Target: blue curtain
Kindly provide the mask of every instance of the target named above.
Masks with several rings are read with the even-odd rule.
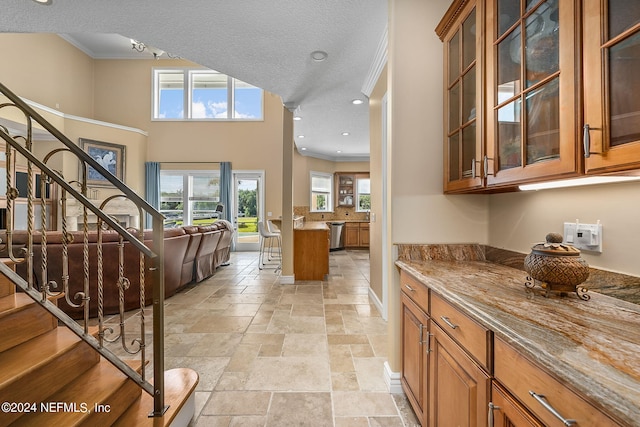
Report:
[[[231,211],[230,213],[231,205],[232,181],[232,169],[231,162],[220,162],[220,204],[222,204],[224,208],[222,218],[228,221],[231,221]]]
[[[145,199],[153,208],[159,209],[160,205],[160,162],[145,162]],[[145,228],[151,228],[152,224],[152,218],[150,214],[146,214],[145,223]]]

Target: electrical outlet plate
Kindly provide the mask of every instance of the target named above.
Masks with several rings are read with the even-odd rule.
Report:
[[[563,242],[572,245],[581,250],[602,253],[602,243],[603,239],[602,230],[602,224],[584,224],[577,222],[565,222],[564,227]]]

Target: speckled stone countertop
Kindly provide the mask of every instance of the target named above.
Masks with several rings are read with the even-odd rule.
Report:
[[[640,305],[635,304],[592,292],[588,301],[581,300],[574,294],[564,297],[555,296],[545,297],[542,289],[537,287],[532,290],[525,288],[526,273],[510,267],[484,261],[416,260],[401,257],[395,264],[413,275],[427,286],[503,339],[528,358],[537,363],[562,382],[591,399],[595,406],[632,426],[640,426]]]

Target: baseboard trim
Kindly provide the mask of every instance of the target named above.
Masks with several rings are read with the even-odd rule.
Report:
[[[295,276],[282,276],[281,274],[280,279],[280,284],[294,284],[295,282]]]
[[[371,287],[369,287],[368,292],[369,299],[371,300],[376,307],[378,311],[385,321],[388,320],[386,317],[384,312],[382,303]]]
[[[401,384],[401,373],[392,371],[388,363],[385,360],[384,365],[384,380],[390,393],[395,394],[404,393]]]

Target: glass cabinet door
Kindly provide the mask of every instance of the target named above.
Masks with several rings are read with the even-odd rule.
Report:
[[[469,2],[443,38],[445,61],[445,122],[444,189],[449,193],[483,186],[481,174],[482,136],[481,94],[482,83],[481,46],[482,13],[476,9],[475,2]]]
[[[584,32],[584,61],[585,89],[583,142],[584,140],[585,169],[586,173],[595,173],[640,167],[640,0],[585,0],[584,11]]]
[[[489,3],[487,14],[488,35],[487,40],[487,157],[483,164],[487,177],[487,185],[496,185],[559,177],[575,174],[579,171],[577,161],[577,93],[578,85],[575,81],[576,60],[575,55],[575,0],[496,0]]]

